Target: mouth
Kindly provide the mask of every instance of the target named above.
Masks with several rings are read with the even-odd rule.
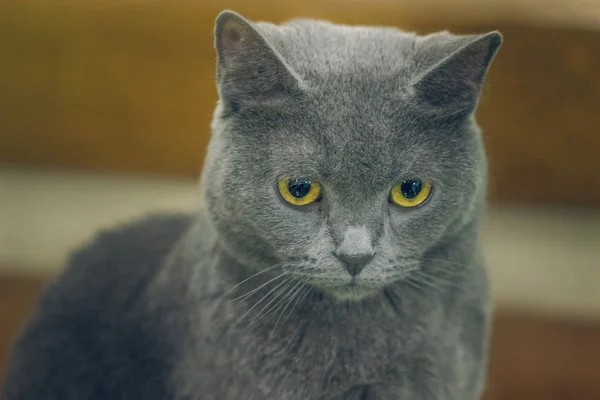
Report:
[[[347,283],[341,285],[328,287],[323,289],[326,293],[339,300],[350,301],[358,301],[370,296],[374,293],[373,288],[359,283],[354,279]]]

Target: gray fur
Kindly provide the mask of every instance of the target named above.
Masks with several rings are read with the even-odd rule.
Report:
[[[478,224],[485,198],[486,166],[480,133],[473,116],[484,75],[502,39],[498,33],[458,37],[444,32],[422,37],[392,28],[352,27],[299,19],[280,26],[249,22],[227,11],[216,20],[216,40],[220,99],[212,124],[213,133],[202,176],[203,207],[195,216],[154,216],[107,231],[73,257],[67,269],[42,297],[39,308],[15,345],[4,389],[3,400],[139,399],[240,400],[366,400],[472,400],[479,399],[484,383],[489,307],[487,282],[478,235]],[[323,184],[323,200],[301,209],[283,203],[273,184],[281,175],[310,178]],[[433,194],[423,206],[404,210],[387,202],[392,184],[411,177],[433,181]],[[353,278],[341,259],[362,259],[362,270]]]

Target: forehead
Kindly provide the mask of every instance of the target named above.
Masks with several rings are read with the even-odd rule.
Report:
[[[319,21],[295,20],[280,26],[268,24],[258,24],[259,28],[293,71],[305,79],[328,79],[336,75],[347,76],[367,71],[371,73],[397,75],[400,71],[411,72],[414,68],[416,35],[393,28],[383,27],[348,26]]]
[[[301,21],[278,28],[265,24],[265,33],[290,67],[306,85],[307,99],[300,105],[292,105],[292,114],[278,119],[276,133],[266,138],[276,173],[307,174],[345,186],[356,181],[376,187],[384,185],[404,174],[419,174],[427,168],[426,158],[436,146],[421,127],[415,126],[415,115],[409,106],[411,82],[416,70],[414,35],[387,28],[360,28]]]
[[[359,182],[363,185],[370,185],[374,189],[380,186],[386,186],[403,173],[418,173],[424,153],[430,145],[398,110],[391,111],[392,101],[383,97],[366,99],[354,96],[353,101],[338,94],[313,99],[286,122],[282,123],[276,133],[269,138],[270,153],[276,169],[281,169],[280,173],[315,176],[319,179],[345,186],[353,186]]]

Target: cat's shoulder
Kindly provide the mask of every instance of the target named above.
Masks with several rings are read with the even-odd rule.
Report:
[[[195,220],[194,216],[182,214],[164,214],[144,217],[100,232],[72,255],[65,269],[43,294],[36,310],[13,347],[1,398],[7,400],[19,399],[56,400],[123,398],[169,399],[164,383],[166,371],[163,360],[169,352],[160,338],[161,325],[149,314],[136,307],[138,299],[163,264],[166,256]]]
[[[97,232],[92,239],[71,254],[63,271],[55,281],[47,290],[41,301],[52,302],[53,298],[57,300],[73,302],[99,302],[120,303],[133,301],[157,272],[176,243],[195,221],[195,215],[180,213],[158,213],[137,218]]]

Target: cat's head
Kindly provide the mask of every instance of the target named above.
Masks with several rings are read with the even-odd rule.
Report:
[[[339,299],[358,299],[375,292],[418,268],[424,253],[476,221],[485,197],[486,165],[479,132],[473,118],[484,75],[502,40],[499,32],[461,37],[444,32],[421,37],[392,28],[352,27],[299,19],[280,26],[264,23],[252,23],[232,12],[223,12],[216,21],[215,40],[218,58],[217,77],[220,100],[214,115],[212,138],[203,173],[203,192],[209,215],[224,246],[237,260],[255,270],[275,265]]]

